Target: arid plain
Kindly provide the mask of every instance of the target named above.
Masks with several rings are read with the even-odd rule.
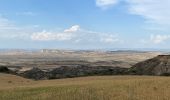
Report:
[[[163,76],[149,76],[119,75],[93,76],[73,78],[69,78],[49,80],[37,80],[37,81],[30,79],[23,78],[19,76],[1,73],[0,76],[0,100],[50,100],[48,99],[57,100],[169,100],[170,98],[169,94],[170,88],[170,78]],[[128,51],[114,51],[110,52],[96,51],[68,51],[46,52],[38,51],[34,52],[18,51],[1,52],[0,57],[0,62],[1,66],[6,66],[10,69],[20,73],[29,70],[34,67],[37,67],[43,70],[47,70],[57,68],[63,66],[85,65],[96,66],[108,66],[117,67],[128,68],[137,63],[154,57],[158,55],[162,54],[162,52],[150,52]]]

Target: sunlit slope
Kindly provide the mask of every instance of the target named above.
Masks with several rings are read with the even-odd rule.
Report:
[[[170,77],[163,77],[141,76],[106,76],[90,77],[72,78],[68,79],[52,80],[34,81],[22,78],[17,76],[2,74],[0,74],[0,100],[50,100],[48,99],[55,100],[170,100]]]

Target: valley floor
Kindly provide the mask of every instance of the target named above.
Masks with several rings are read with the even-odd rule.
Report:
[[[72,78],[68,79],[50,80],[35,81],[27,79],[22,78],[17,76],[5,74],[0,74],[0,100],[170,100],[170,77],[150,76],[96,76],[88,77]]]

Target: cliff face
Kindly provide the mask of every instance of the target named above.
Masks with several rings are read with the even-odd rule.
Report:
[[[163,75],[170,76],[170,55],[160,55],[156,57],[142,62],[140,62],[136,64],[131,68],[130,67],[130,71],[132,74],[143,75]]]

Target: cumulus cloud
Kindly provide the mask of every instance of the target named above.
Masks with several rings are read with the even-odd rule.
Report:
[[[65,31],[63,32],[58,33],[60,32],[49,32],[45,31],[33,33],[31,36],[32,41],[33,40],[42,41],[51,41],[49,40],[63,41],[70,40],[74,38],[76,31],[77,33],[80,29],[80,26],[79,25],[75,25],[71,27],[71,28],[63,30]]]
[[[63,31],[65,32],[76,32],[80,30],[80,26],[79,25],[75,25],[70,28]]]
[[[118,38],[118,36],[112,34],[96,32],[92,31],[84,30],[85,29],[80,29],[80,26],[78,25],[73,25],[75,26],[70,27],[72,28],[66,29],[62,32],[51,32],[45,31],[33,33],[31,36],[31,39],[35,41],[68,41],[74,43],[100,43],[98,42],[103,43],[110,44],[123,42]]]
[[[74,25],[69,28],[64,30],[60,32],[53,31],[49,31],[43,30],[44,31],[34,32],[38,30],[33,30],[40,27],[34,25],[31,27],[18,27],[14,25],[7,19],[0,16],[0,38],[3,39],[23,39],[30,40],[30,39],[34,41],[66,41],[74,43],[81,43],[85,44],[98,43],[105,43],[109,44],[118,43],[120,42],[120,39],[116,36],[112,34],[96,32],[83,29],[81,29],[79,25]]]
[[[170,0],[163,0],[165,1],[157,0],[127,0],[127,2],[129,5],[129,11],[133,14],[139,15],[145,17],[143,18],[147,19],[148,22],[159,24],[170,24],[170,11],[169,13],[170,5],[169,7],[170,3]]]
[[[96,0],[96,4],[97,6],[103,8],[101,9],[106,9],[118,3],[118,0]]]
[[[60,32],[56,31],[45,31],[47,30],[39,31],[36,30],[41,30],[42,29],[38,27],[40,26],[35,25],[31,26],[16,26],[15,24],[11,23],[11,21],[6,18],[0,16],[0,39],[20,39],[25,40],[42,41],[58,41],[62,42],[66,41],[70,43],[83,44],[103,43],[109,44],[118,43],[120,39],[116,36],[112,34],[97,32],[91,31],[84,29],[80,28],[80,26],[78,25],[74,25],[67,29],[64,29],[64,30]]]

